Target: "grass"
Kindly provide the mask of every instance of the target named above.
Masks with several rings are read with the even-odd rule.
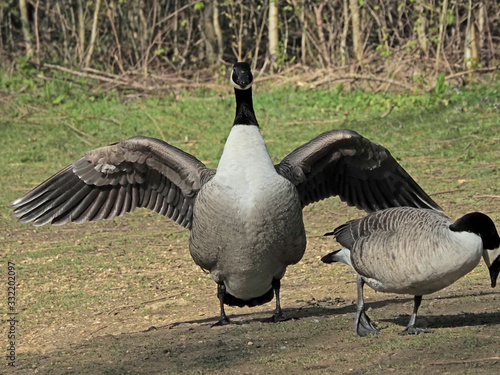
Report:
[[[365,366],[362,373],[383,373],[389,367],[383,360],[375,361],[386,352],[403,353],[411,358],[412,351],[443,354],[445,358],[454,358],[454,351],[463,355],[494,347],[494,339],[482,337],[482,325],[464,326],[443,329],[433,335],[403,338],[396,335],[402,326],[387,323],[384,335],[361,341],[351,334],[352,318],[349,308],[353,297],[346,292],[355,290],[351,273],[343,268],[335,269],[333,276],[326,275],[318,259],[327,247],[319,238],[337,224],[361,213],[347,209],[338,199],[320,202],[305,209],[307,229],[312,244],[318,244],[284,279],[285,298],[291,304],[308,307],[313,295],[315,302],[344,293],[346,301],[322,310],[325,315],[316,320],[308,318],[277,325],[247,325],[220,334],[221,344],[210,332],[198,339],[198,329],[180,329],[181,338],[166,342],[169,331],[144,337],[136,333],[150,326],[215,317],[217,308],[213,281],[193,264],[187,250],[188,232],[161,217],[142,209],[117,220],[58,227],[33,227],[19,224],[11,218],[6,205],[91,149],[139,134],[160,138],[194,155],[212,168],[216,167],[234,117],[234,99],[231,90],[220,92],[201,90],[169,97],[131,98],[122,93],[88,90],[85,82],[37,81],[29,77],[2,77],[0,84],[0,136],[4,143],[0,151],[0,225],[5,259],[16,263],[19,282],[18,303],[22,328],[19,333],[23,349],[20,355],[30,362],[46,364],[43,352],[57,353],[52,365],[63,373],[67,367],[65,361],[71,355],[84,370],[88,353],[102,353],[109,366],[100,368],[101,373],[143,373],[130,365],[141,355],[127,353],[127,347],[108,336],[90,345],[57,352],[57,347],[71,341],[71,336],[94,340],[102,332],[115,335],[141,354],[149,348],[162,358],[164,349],[171,348],[174,373],[210,373],[224,368],[274,370],[300,368],[320,371],[335,362],[347,372],[354,358],[381,365],[379,370]],[[498,159],[500,155],[500,107],[494,99],[500,97],[500,84],[495,82],[487,87],[449,88],[442,94],[414,94],[347,92],[336,90],[309,90],[291,87],[255,86],[254,99],[256,114],[273,160],[278,162],[293,149],[325,131],[337,128],[350,128],[387,147],[408,172],[454,217],[479,209],[500,223],[500,177]],[[397,371],[421,371],[421,364],[414,360],[390,365]],[[468,275],[467,283],[485,283],[486,270],[479,268]],[[385,306],[369,314],[380,319],[387,311]],[[408,315],[411,309],[409,301],[399,311]],[[432,311],[427,302],[424,298],[423,311]],[[444,305],[446,301],[437,301],[432,310]],[[396,105],[388,116],[381,117],[392,105]],[[470,364],[470,373],[483,365]],[[47,338],[51,340],[46,349],[41,342]],[[337,307],[350,313],[337,314]],[[477,297],[466,297],[472,305]],[[465,281],[456,288],[467,288]],[[201,351],[197,358],[193,348]]]

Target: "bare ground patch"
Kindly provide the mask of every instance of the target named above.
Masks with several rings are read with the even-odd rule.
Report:
[[[368,313],[383,331],[379,336],[360,339],[352,333],[356,294],[354,273],[343,265],[332,266],[321,263],[319,258],[339,245],[322,235],[342,222],[363,213],[329,200],[304,211],[309,240],[307,253],[300,263],[289,268],[282,284],[282,303],[289,320],[278,324],[262,323],[273,312],[274,302],[255,308],[228,308],[227,312],[237,324],[219,328],[211,328],[219,313],[215,283],[191,261],[188,251],[188,233],[168,220],[144,211],[110,222],[37,229],[18,225],[5,236],[7,254],[18,257],[18,308],[20,312],[17,374],[203,374],[332,373],[336,374],[421,373],[465,373],[494,374],[499,370],[498,345],[500,338],[500,293],[490,288],[486,267],[482,265],[450,287],[424,299],[418,320],[419,325],[434,329],[436,333],[403,338],[396,334],[407,324],[412,308],[412,297],[377,293],[366,287]],[[483,198],[474,209],[488,211],[489,200]],[[447,204],[453,208],[454,196],[447,193]]]

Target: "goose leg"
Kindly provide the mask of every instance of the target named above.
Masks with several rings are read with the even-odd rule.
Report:
[[[414,296],[414,307],[413,312],[408,325],[407,325],[406,329],[399,333],[399,335],[419,334],[420,333],[431,333],[434,331],[432,330],[425,329],[423,328],[419,328],[415,327],[417,312],[420,306],[422,300],[422,296]]]
[[[370,334],[377,334],[381,332],[375,327],[375,325],[368,316],[365,311],[364,301],[363,294],[363,289],[365,282],[359,274],[357,277],[357,309],[355,323],[355,332],[358,336],[362,337],[366,336]]]
[[[222,326],[227,325],[232,323],[225,313],[224,306],[224,297],[226,290],[224,283],[219,283],[218,286],[217,296],[218,296],[220,303],[220,318],[218,322],[213,324],[212,327],[217,326]]]
[[[278,322],[287,320],[287,319],[283,312],[281,308],[280,301],[280,284],[281,286],[280,280],[276,279],[273,279],[272,285],[275,293],[276,303],[276,309],[274,314],[273,315],[273,320],[274,322]]]

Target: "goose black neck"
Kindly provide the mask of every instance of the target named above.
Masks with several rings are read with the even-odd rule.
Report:
[[[252,87],[245,90],[242,90],[235,88],[236,104],[236,114],[235,119],[233,125],[250,125],[259,126],[255,115],[253,107],[252,94]]]

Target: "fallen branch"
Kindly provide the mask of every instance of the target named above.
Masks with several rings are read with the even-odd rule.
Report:
[[[166,138],[163,132],[159,126],[157,122],[147,111],[143,110],[145,114],[149,117],[154,124],[157,129],[161,135],[162,139],[162,140],[166,142]]]
[[[316,120],[302,121],[288,122],[280,125],[283,125],[281,126],[292,125],[311,124],[321,124],[338,123],[344,121],[341,119],[332,119],[334,120],[329,120],[319,121],[321,120],[315,121]]]
[[[461,360],[441,361],[429,362],[430,365],[441,365],[458,364],[471,363],[487,361],[495,361],[500,360],[500,356],[493,356],[495,357],[491,357],[472,359]]]
[[[456,192],[463,191],[463,189],[452,189],[454,190],[450,190],[438,192],[430,194],[429,195],[429,196],[433,196],[445,194],[452,193]]]
[[[354,74],[347,74],[342,76],[334,77],[327,77],[317,82],[311,84],[311,88],[315,88],[326,83],[342,80],[370,80],[380,82],[387,83],[405,88],[409,90],[414,90],[414,87],[406,83],[387,78],[373,76]]]
[[[157,298],[145,301],[135,304],[124,305],[116,307],[108,311],[107,314],[110,315],[115,311],[130,308],[136,308],[147,304],[164,300],[174,297],[179,296],[183,294],[183,292],[176,294]],[[104,311],[102,311],[95,314],[96,316],[104,313]]]
[[[487,67],[469,70],[445,76],[445,81],[448,80],[466,75],[474,73],[489,72],[500,70],[500,69],[497,65],[497,67]]]
[[[379,117],[383,118],[387,117],[392,111],[395,108],[396,104],[391,104],[391,105],[387,111]]]

